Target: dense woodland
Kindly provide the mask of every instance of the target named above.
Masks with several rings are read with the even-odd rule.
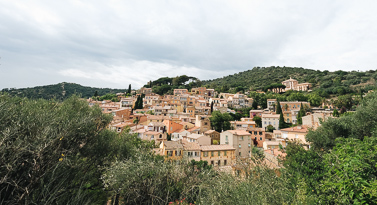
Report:
[[[128,89],[120,89],[100,88],[96,88],[79,85],[80,84],[62,82],[62,83],[52,85],[40,86],[29,88],[22,88],[18,89],[8,88],[2,90],[2,92],[6,92],[13,96],[25,97],[30,98],[36,99],[40,98],[45,99],[49,99],[64,100],[75,94],[80,96],[84,98],[88,98],[93,96],[97,93],[98,96],[102,96],[108,94],[124,93]]]
[[[173,89],[186,89],[191,90],[191,88],[203,86],[214,89],[219,92],[229,92],[231,93],[262,90],[266,92],[269,87],[279,86],[281,82],[290,78],[296,79],[301,83],[308,82],[312,84],[312,89],[315,94],[323,98],[329,98],[349,94],[365,93],[369,90],[377,89],[377,72],[374,70],[364,72],[354,71],[348,72],[339,70],[334,72],[314,70],[294,67],[278,67],[273,66],[269,67],[256,67],[251,70],[249,70],[217,79],[202,81],[195,77],[185,75],[174,77],[163,77],[153,81],[149,81],[144,87],[148,88],[152,88],[153,92],[161,95],[166,94],[173,94]],[[54,85],[40,86],[32,88],[25,88],[17,89],[7,88],[2,90],[2,92],[8,92],[11,96],[16,96],[32,98],[54,99],[63,100],[68,98],[74,94],[80,95],[85,98],[92,97],[97,92],[98,97],[107,94],[114,94],[122,92],[127,92],[127,89],[120,89],[98,88],[87,87],[72,83],[60,83]]]
[[[158,80],[147,82],[149,83],[143,86],[147,88],[152,88],[152,91],[157,94],[161,95],[168,94],[173,94],[173,90],[176,89],[186,89],[191,90],[191,88],[199,87],[202,86],[202,82],[197,78],[188,76],[186,75],[181,75],[183,76],[179,76],[172,78],[168,77],[164,77],[157,79]]]
[[[63,101],[12,97],[7,94],[0,94],[0,204],[104,204],[110,200],[114,204],[166,204],[178,200],[186,203],[207,204],[374,204],[377,199],[377,134],[377,93],[370,93],[361,101],[353,114],[327,120],[317,130],[308,132],[307,139],[312,145],[310,150],[306,150],[293,141],[283,151],[287,153],[287,157],[281,161],[283,168],[271,169],[260,163],[261,154],[254,154],[251,162],[242,162],[241,174],[237,176],[217,171],[204,162],[168,161],[152,152],[153,142],[144,141],[126,131],[120,134],[105,129],[113,117],[102,113],[99,107],[90,108],[85,101],[73,96]]]
[[[323,97],[327,97],[330,95],[343,95],[349,93],[353,93],[361,91],[365,92],[369,90],[377,88],[376,79],[377,81],[377,72],[374,70],[364,72],[354,71],[348,72],[339,70],[334,72],[315,70],[293,67],[278,67],[273,66],[269,67],[256,67],[251,70],[246,71],[220,78],[206,81],[202,81],[203,85],[208,88],[213,88],[219,92],[233,92],[247,90],[263,90],[267,87],[273,84],[280,83],[290,78],[290,77],[297,80],[301,83],[307,82],[312,84],[314,90]]]

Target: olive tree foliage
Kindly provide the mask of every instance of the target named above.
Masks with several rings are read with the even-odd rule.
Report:
[[[376,135],[372,137],[367,137],[362,141],[358,139],[346,138],[340,138],[336,140],[336,145],[332,151],[324,156],[325,171],[324,178],[321,182],[319,197],[319,203],[324,202],[332,204],[375,204],[377,200],[377,140]]]
[[[260,164],[253,167],[245,167],[245,169],[240,170],[240,176],[236,176],[225,173],[221,173],[210,181],[200,186],[200,192],[197,200],[198,204],[251,204],[249,205],[258,204],[295,204],[295,192],[290,189],[288,178],[279,174],[280,172]],[[246,174],[249,177],[245,177]]]
[[[351,115],[346,115],[339,118],[330,118],[324,122],[322,124],[316,131],[309,131],[306,137],[307,141],[311,142],[311,146],[316,149],[323,150],[328,150],[335,146],[335,139],[340,137],[343,138],[354,138],[358,139],[363,140],[365,136],[372,136],[372,134],[377,132],[377,93],[372,93],[367,95],[362,102],[357,108],[355,113]]]
[[[190,202],[194,203],[197,199],[199,192],[199,186],[204,183],[208,183],[216,174],[208,164],[200,162],[174,161],[165,161],[163,157],[149,154],[145,152],[139,152],[132,159],[117,161],[107,168],[101,178],[106,189],[114,194],[114,201],[120,202],[126,204],[166,204],[176,200],[185,198]]]
[[[93,141],[103,137],[103,131],[111,120],[111,116],[102,114],[100,108],[90,108],[85,101],[81,100],[77,97],[72,97],[61,103],[51,100],[31,100],[24,98],[10,97],[6,95],[0,95],[0,203],[19,204],[46,204],[57,203],[64,198],[64,203],[84,203],[84,193],[77,187],[88,186],[78,179],[78,173],[70,172],[81,170],[83,165],[77,166],[77,158],[87,147]],[[80,179],[87,174],[81,172]],[[85,164],[86,168],[92,164]],[[86,170],[88,174],[92,170]],[[99,198],[102,194],[96,194]]]

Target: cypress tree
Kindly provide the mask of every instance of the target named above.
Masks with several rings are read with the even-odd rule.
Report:
[[[286,127],[286,125],[284,119],[283,113],[281,111],[279,121],[279,129],[282,129]]]
[[[305,111],[303,107],[303,106],[302,102],[301,105],[300,109],[298,113],[297,120],[299,125],[300,124],[301,126],[302,122],[302,117],[306,115]]]
[[[131,84],[129,84],[129,88],[128,89],[127,94],[131,94]]]
[[[276,114],[281,114],[282,112],[281,106],[279,101],[277,101],[277,105],[275,106],[277,106],[276,110]]]
[[[252,104],[252,108],[255,109],[257,109],[258,105],[255,99]],[[221,97],[222,97],[222,96],[221,95]]]
[[[140,95],[139,105],[139,109],[143,109],[143,99]]]

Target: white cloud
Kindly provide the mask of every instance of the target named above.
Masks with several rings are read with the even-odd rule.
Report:
[[[173,77],[180,75],[186,75],[195,77],[200,75],[201,76],[208,79],[213,75],[222,76],[227,74],[227,71],[223,71],[203,70],[195,67],[185,66],[179,66],[173,65],[166,63],[162,63],[147,61],[131,61],[122,63],[122,66],[109,66],[97,64],[88,65],[85,67],[89,67],[92,69],[84,69],[74,68],[61,70],[58,72],[60,75],[72,78],[82,78],[89,79],[95,82],[105,82],[125,87],[126,83],[131,83],[135,87],[141,87],[148,82],[146,79],[157,80],[158,78],[166,76]]]
[[[242,0],[228,1],[223,0],[201,1],[159,1],[145,0],[139,1],[103,0],[61,1],[19,1],[0,1],[0,68],[1,74],[0,88],[9,87],[23,87],[70,81],[86,85],[101,87],[122,87],[130,83],[141,86],[148,81],[164,76],[190,75],[203,79],[211,79],[250,69],[255,66],[298,66],[312,69],[345,70],[364,70],[375,69],[377,49],[376,23],[377,15],[373,10],[377,5],[376,1],[339,1],[322,0],[311,2],[298,0],[278,1],[266,0],[246,1]]]

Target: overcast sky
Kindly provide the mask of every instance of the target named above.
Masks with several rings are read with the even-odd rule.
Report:
[[[0,0],[0,88],[18,88],[67,82],[72,82],[94,87],[127,88],[131,82],[133,88],[139,88],[147,82],[165,76],[173,77],[184,74],[204,80],[218,78],[251,69],[256,66],[286,66],[301,67],[318,70],[377,70],[377,0],[353,1],[342,0],[314,1],[292,0],[279,1],[275,0],[246,1],[226,0],[176,0],[126,1],[122,0],[52,1]]]

